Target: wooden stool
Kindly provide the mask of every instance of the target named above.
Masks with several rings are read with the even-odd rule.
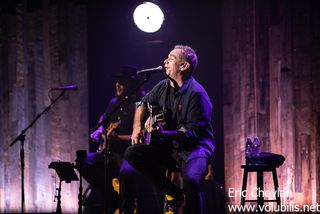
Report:
[[[245,202],[257,202],[258,206],[262,207],[265,201],[266,202],[277,202],[278,207],[280,208],[281,204],[279,193],[276,191],[279,191],[279,186],[278,182],[276,169],[278,166],[273,165],[261,164],[258,164],[254,165],[243,165],[240,167],[244,169],[241,197],[241,205],[244,206]],[[265,172],[272,172],[273,179],[275,192],[276,193],[276,199],[272,200],[265,200],[263,196],[261,196],[261,193],[264,193],[263,184],[263,173]],[[242,193],[246,193],[247,185],[248,172],[256,172],[257,174],[257,186],[258,190],[257,195],[257,199],[255,200],[245,200],[246,194],[245,195]]]

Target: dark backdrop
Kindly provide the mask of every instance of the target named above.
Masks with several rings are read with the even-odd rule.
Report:
[[[141,31],[135,26],[132,16],[134,8],[142,1],[124,0],[120,1],[88,1],[88,62],[89,84],[89,117],[90,127],[94,127],[100,115],[104,110],[108,101],[112,98],[114,91],[114,83],[112,82],[111,75],[116,72],[120,65],[133,65],[141,69],[162,65],[164,60],[175,44],[184,44],[192,46],[198,54],[199,60],[199,66],[195,74],[196,79],[205,87],[210,97],[214,107],[213,114],[213,124],[215,128],[216,147],[213,165],[215,180],[221,184],[224,184],[223,155],[222,87],[221,24],[221,1],[210,1],[212,2],[202,3],[193,0],[187,1],[158,1],[158,3],[164,11],[165,19],[163,26],[158,32],[151,34],[145,33]],[[144,88],[148,90],[163,77],[161,74],[154,74]]]

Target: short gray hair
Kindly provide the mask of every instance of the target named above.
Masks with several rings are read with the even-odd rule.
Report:
[[[195,70],[197,67],[198,63],[198,59],[197,55],[195,51],[192,47],[185,45],[175,45],[174,49],[181,49],[183,51],[183,55],[186,61],[190,64],[190,68],[189,69],[191,73],[189,74],[192,74]]]

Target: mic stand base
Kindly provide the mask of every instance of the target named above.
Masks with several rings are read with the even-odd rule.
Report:
[[[24,146],[25,136],[26,135],[22,134],[19,139],[20,141],[20,156],[21,172],[21,212],[22,214],[25,213],[25,197],[24,180],[24,170],[25,166],[24,155]]]
[[[61,214],[62,213],[61,204],[61,185],[62,181],[60,179],[59,183],[59,187],[57,188],[58,192],[57,197],[56,195],[57,201],[57,205],[56,212],[57,214]]]

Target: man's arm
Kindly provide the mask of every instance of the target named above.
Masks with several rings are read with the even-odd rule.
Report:
[[[208,99],[202,94],[195,93],[189,97],[190,101],[188,103],[188,111],[186,114],[187,119],[184,124],[180,124],[177,130],[166,130],[159,126],[153,129],[152,133],[167,140],[176,140],[182,142],[196,142],[201,134],[199,133],[209,128],[207,127],[210,121],[211,116],[212,106]]]
[[[105,134],[105,131],[103,126],[100,126],[99,128],[94,131],[94,132],[90,134],[91,139],[96,142],[99,142],[100,139],[103,134]],[[105,114],[101,115],[98,122],[99,122],[99,123],[103,121],[105,117]]]
[[[90,135],[91,139],[96,142],[100,142],[99,141],[101,138],[104,133],[105,135],[105,130],[103,126],[100,126],[99,128],[92,133]],[[112,108],[112,107],[116,101],[116,98],[113,98],[108,102],[107,107],[105,111],[105,113],[102,114],[99,119],[98,123],[101,123],[104,119],[105,121],[106,116],[106,112],[110,112],[110,111]]]
[[[163,139],[167,141],[171,141],[175,140],[180,141],[185,141],[187,138],[186,132],[185,131],[180,129],[178,130],[165,130],[160,126],[156,126],[156,128],[153,128],[152,132],[151,133],[156,137],[162,138]]]
[[[145,112],[145,108],[141,105],[137,107],[135,112],[133,124],[133,131],[131,137],[132,144],[139,144],[142,137],[142,129],[141,127]]]

